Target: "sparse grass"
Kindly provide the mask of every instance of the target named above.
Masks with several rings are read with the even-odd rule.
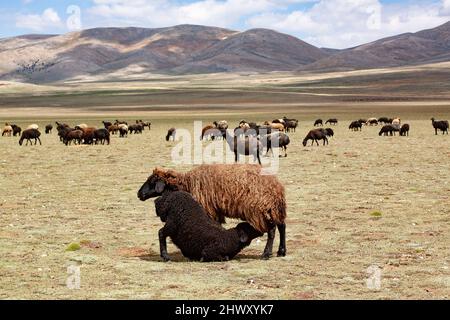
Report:
[[[262,92],[269,75],[248,78],[257,83],[255,90],[210,92],[195,90],[170,94],[167,89],[141,96],[82,95],[69,98],[28,97],[24,94],[2,97],[0,110],[1,124],[7,120],[24,127],[33,122],[42,127],[56,120],[77,124],[82,122],[99,126],[102,120],[124,119],[134,123],[137,118],[154,122],[151,131],[124,139],[113,137],[111,146],[63,146],[55,133],[42,136],[43,146],[20,147],[16,138],[0,137],[0,214],[0,298],[51,299],[292,299],[449,299],[450,261],[448,256],[450,240],[450,139],[446,136],[435,136],[429,120],[432,116],[450,119],[449,102],[425,100],[410,102],[344,102],[340,96],[314,97],[294,94]],[[156,165],[189,171],[190,166],[179,167],[171,163],[170,153],[174,144],[165,142],[164,137],[169,127],[192,129],[194,119],[206,123],[227,118],[233,127],[241,120],[264,122],[284,115],[301,119],[300,128],[292,134],[287,159],[281,159],[279,178],[286,187],[288,207],[287,234],[288,257],[263,261],[259,259],[265,244],[265,237],[255,242],[231,262],[208,264],[189,262],[169,242],[169,252],[174,262],[164,264],[159,257],[158,231],[163,225],[155,215],[153,201],[140,202],[135,194]],[[398,115],[411,125],[411,137],[378,137],[379,127],[367,128],[357,133],[348,130],[348,122],[363,117]],[[304,147],[300,144],[316,118],[336,117],[341,121],[327,147]],[[366,288],[367,267],[378,264],[383,270],[382,290],[374,292]],[[66,288],[67,266],[75,263],[81,266],[81,290],[70,290]],[[110,90],[107,83],[94,83],[91,90]],[[216,86],[230,87],[232,76],[217,82]],[[197,78],[192,81],[199,86],[215,77]],[[77,251],[64,251],[71,242],[81,246]],[[113,85],[138,87],[144,84],[124,82]],[[292,82],[296,79],[286,74],[279,83]],[[233,86],[244,87],[240,77]],[[225,227],[232,227],[237,221],[230,221]],[[380,90],[375,97],[383,98]]]

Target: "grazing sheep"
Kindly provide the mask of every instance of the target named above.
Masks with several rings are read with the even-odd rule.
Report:
[[[287,147],[290,143],[290,139],[289,136],[284,133],[280,132],[276,132],[274,133],[265,135],[259,138],[262,144],[262,146],[267,148],[267,151],[266,156],[271,150],[273,156],[273,149],[274,145],[271,143],[275,142],[276,146],[281,149],[284,150],[285,156],[286,158],[287,156]]]
[[[264,125],[270,126],[272,130],[277,131],[284,132],[285,130],[285,125],[282,123],[273,122],[271,123],[265,122]]]
[[[45,134],[51,134],[53,129],[53,126],[50,124],[48,124],[45,128]]]
[[[59,131],[65,128],[69,128],[70,127],[69,125],[64,123],[62,124],[56,121],[55,124],[56,122],[57,128],[56,127],[57,131]]]
[[[392,125],[385,125],[380,131],[379,136],[383,136],[381,135],[388,136],[395,136],[395,133],[400,131],[400,128],[397,127]]]
[[[26,145],[28,145],[28,142],[30,142],[32,146],[33,144],[31,140],[34,139],[35,141],[35,145],[37,145],[37,141],[39,141],[40,145],[42,145],[40,138],[41,133],[36,129],[28,129],[24,131],[23,130],[21,137],[19,141],[19,145],[22,146],[24,140],[28,140],[27,141]]]
[[[94,144],[95,134],[94,134],[97,129],[95,128],[86,128],[78,129],[79,126],[76,127],[77,130],[81,130],[83,133],[82,139],[84,144],[90,145]]]
[[[28,126],[26,130],[32,129],[37,130],[39,130],[39,126],[36,124],[32,124]]]
[[[239,156],[241,155],[248,156],[253,155],[255,161],[257,160],[260,165],[262,164],[260,157],[260,150],[262,150],[262,144],[257,138],[253,136],[249,136],[239,137],[236,134],[233,138],[230,134],[226,134],[226,140],[230,148],[230,150],[234,152],[235,156],[235,163],[239,162]]]
[[[63,142],[66,146],[70,145],[73,140],[76,145],[78,142],[79,146],[82,142],[84,134],[82,130],[78,130],[75,129],[71,130],[67,130],[66,133],[63,138]]]
[[[400,132],[400,136],[409,136],[410,126],[409,124],[405,124],[401,127]]]
[[[109,129],[109,126],[110,128],[113,124],[110,122],[106,121],[102,121],[103,124],[105,129]]]
[[[142,125],[138,124],[133,124],[135,125],[130,125],[128,128],[130,134],[139,134],[137,133],[141,134],[143,133],[144,127]]]
[[[124,125],[128,126],[128,123],[126,121],[122,121],[116,120],[114,124],[119,126],[120,125]]]
[[[373,125],[378,126],[379,122],[378,119],[374,118],[371,118],[364,122],[366,125],[375,126]]]
[[[151,129],[151,122],[145,122],[142,120],[136,120],[136,124],[140,125],[144,131],[146,126],[147,127],[148,127],[150,131]]]
[[[90,127],[86,124],[80,124],[76,126],[75,125],[75,129],[79,130],[83,130],[88,128]]]
[[[252,240],[264,234],[256,230],[248,223],[241,223],[237,227],[227,230],[218,223],[209,217],[202,206],[196,201],[190,193],[180,191],[175,192],[166,192],[159,198],[155,202],[155,206],[157,215],[165,225],[159,232],[160,252],[164,261],[170,261],[167,249],[166,237],[170,237],[172,241],[181,251],[184,256],[190,259],[204,262],[221,261],[227,261],[233,258],[244,248],[250,245]]]
[[[358,131],[362,131],[362,127],[363,127],[362,123],[358,121],[355,121],[351,123],[349,127],[349,130]]]
[[[334,130],[330,128],[326,128],[325,131],[326,136],[329,137],[334,137]]]
[[[292,132],[290,131],[296,132],[297,126],[298,128],[299,120],[295,119],[289,119],[285,117],[283,119],[285,123],[285,129],[287,133]]]
[[[11,137],[14,131],[12,126],[7,124],[7,126],[6,124],[2,131],[2,136],[6,136]]]
[[[315,121],[314,126],[314,127],[319,126],[323,126],[323,120],[321,119],[319,119]]]
[[[200,139],[202,141],[206,139],[207,140],[211,139],[212,140],[216,139],[214,138],[219,134],[220,136],[220,130],[218,130],[215,126],[211,125],[206,125],[202,130],[201,136]]]
[[[222,131],[223,130],[227,130],[229,127],[229,125],[227,121],[223,120],[218,122],[216,121],[213,123],[215,127],[216,128]]]
[[[118,125],[112,125],[108,127],[108,132],[109,130],[110,134],[115,135],[120,129]]]
[[[57,131],[58,131],[58,135],[60,139],[60,141],[64,143],[65,140],[64,139],[66,135],[70,132],[75,130],[76,129],[64,126],[58,126]]]
[[[395,126],[400,127],[401,123],[401,119],[397,118],[395,119],[393,119],[391,123],[391,124]]]
[[[109,146],[110,144],[110,134],[108,130],[104,128],[99,129],[94,131],[95,144],[101,143],[103,146],[105,143],[106,142]]]
[[[284,127],[285,125],[286,124],[284,119],[276,119],[271,122],[274,124],[282,124]]]
[[[272,253],[273,244],[277,226],[280,234],[280,244],[277,256],[286,256],[286,203],[284,187],[275,176],[261,174],[262,167],[257,165],[240,164],[230,165],[202,165],[186,173],[181,173],[170,170],[156,169],[140,189],[137,197],[142,201],[162,195],[164,191],[187,191],[203,206],[210,217],[221,223],[225,223],[225,217],[240,219],[250,223],[258,232],[268,233],[268,240],[262,257],[268,259]]]
[[[394,120],[386,117],[382,117],[378,119],[378,122],[385,125],[390,124],[392,124],[393,121]]]
[[[119,136],[120,138],[124,138],[128,137],[128,126],[124,125],[119,125]]]
[[[334,119],[331,119],[327,120],[325,124],[338,125],[338,120],[333,118]]]
[[[18,126],[14,124],[11,125],[11,126],[13,129],[13,136],[15,137],[19,135],[20,136],[22,131],[21,127]]]
[[[176,139],[176,128],[170,128],[167,133],[166,137],[166,141],[170,141],[171,137],[174,142]]]
[[[303,141],[303,145],[305,148],[309,140],[312,140],[312,144],[313,146],[315,141],[316,142],[318,147],[319,145],[318,141],[321,140],[325,141],[324,142],[324,146],[327,144],[329,144],[327,136],[324,129],[317,129],[315,130],[311,130],[308,134]]]
[[[436,121],[435,118],[431,118],[432,124],[435,130],[435,134],[438,135],[438,130],[442,131],[443,135],[446,133],[449,134],[449,122],[447,121]]]

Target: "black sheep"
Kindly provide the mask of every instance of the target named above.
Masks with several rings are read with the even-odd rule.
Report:
[[[351,123],[349,127],[349,130],[358,131],[362,131],[362,126],[363,126],[361,122],[359,121],[355,121]]]
[[[52,130],[53,130],[53,126],[50,124],[46,126],[45,129],[45,134],[51,134]]]
[[[409,124],[405,124],[401,127],[400,132],[400,136],[409,136],[410,126]]]
[[[334,133],[333,129],[329,128],[326,128],[325,131],[326,136],[329,137],[334,137]]]
[[[11,125],[11,126],[13,129],[13,136],[16,137],[16,136],[21,134],[22,130],[21,127],[18,126],[14,124]]]
[[[267,147],[267,152],[266,156],[271,150],[273,155],[273,148],[275,147],[284,150],[285,155],[283,156],[287,157],[287,147],[290,143],[291,142],[289,136],[284,133],[280,132],[275,132],[275,133],[264,135],[260,138],[261,143],[262,142],[263,147]],[[280,156],[281,158],[281,153]]]
[[[41,133],[36,129],[30,129],[23,131],[21,137],[18,144],[22,146],[23,142],[23,140],[27,140],[26,146],[27,145],[29,144],[27,143],[30,142],[32,146],[33,144],[31,140],[34,139],[35,141],[35,145],[37,145],[37,141],[39,141],[40,145],[42,145],[40,138]]]
[[[334,118],[332,119],[327,120],[325,124],[337,125],[338,124],[338,120]]]
[[[168,131],[168,132],[166,136],[166,141],[168,141],[172,138],[174,142],[176,138],[176,129],[174,128],[170,128]]]
[[[159,198],[155,202],[156,213],[166,225],[159,231],[160,253],[165,262],[170,260],[167,250],[166,238],[170,237],[172,241],[181,251],[184,256],[192,260],[207,262],[214,261],[226,261],[233,258],[244,248],[250,245],[252,240],[263,235],[262,233],[256,230],[249,223],[241,223],[237,227],[227,230],[223,228],[220,224],[209,217],[202,206],[187,192],[178,191],[174,192],[166,192]]]
[[[323,120],[321,119],[319,119],[315,121],[314,125],[315,127],[318,126],[323,126]]]
[[[323,140],[325,145],[329,143],[328,140],[327,135],[325,130],[321,129],[317,129],[315,130],[311,130],[303,141],[303,146],[304,144],[305,148],[309,140],[313,140],[312,144],[313,146],[315,141],[316,142],[318,147],[319,145],[318,141],[321,140]]]
[[[102,128],[94,131],[95,144],[101,143],[103,146],[105,143],[106,142],[109,146],[110,144],[110,134],[108,130],[109,129]]]
[[[399,132],[400,130],[401,129],[397,127],[392,125],[385,125],[380,131],[379,136],[383,136],[382,135],[386,136],[390,135],[391,136],[395,136],[395,132]]]
[[[435,130],[435,134],[438,135],[438,130],[441,130],[443,134],[443,136],[446,132],[448,136],[449,133],[448,131],[449,129],[449,122],[447,121],[436,121],[433,117],[432,120],[432,124]]]
[[[105,129],[107,129],[114,124],[110,123],[112,122],[106,121],[102,121],[103,124]]]
[[[390,119],[386,117],[382,117],[378,119],[378,122],[384,124],[390,124],[392,123],[392,119]]]

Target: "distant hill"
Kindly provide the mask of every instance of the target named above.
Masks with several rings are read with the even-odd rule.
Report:
[[[433,29],[426,30],[415,33],[408,33],[379,40],[374,42],[338,52],[306,66],[302,66],[298,69],[305,70],[324,70],[357,69],[402,66],[446,61],[450,61],[450,22]]]
[[[327,48],[318,48],[292,36],[266,29],[254,29],[242,32],[220,28],[190,25],[181,25],[172,27],[152,29],[140,28],[97,28],[60,35],[27,35],[0,40],[0,79],[7,80],[40,83],[56,81],[91,75],[100,76],[143,73],[186,74],[225,72],[259,72],[307,70],[316,71],[348,70],[411,65],[435,62],[450,61],[450,22],[437,28],[391,37],[346,50],[338,50]]]

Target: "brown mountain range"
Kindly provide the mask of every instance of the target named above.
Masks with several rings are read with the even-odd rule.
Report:
[[[156,29],[134,28],[99,28],[59,35],[28,35],[4,39],[0,39],[0,79],[40,83],[64,80],[86,75],[131,74],[148,73],[181,74],[225,72],[259,72],[305,70],[321,71],[359,69],[401,66],[446,61],[450,61],[450,22],[434,29],[391,37],[346,50],[320,49],[291,36],[266,29],[256,29],[240,32],[221,28],[187,25]]]

